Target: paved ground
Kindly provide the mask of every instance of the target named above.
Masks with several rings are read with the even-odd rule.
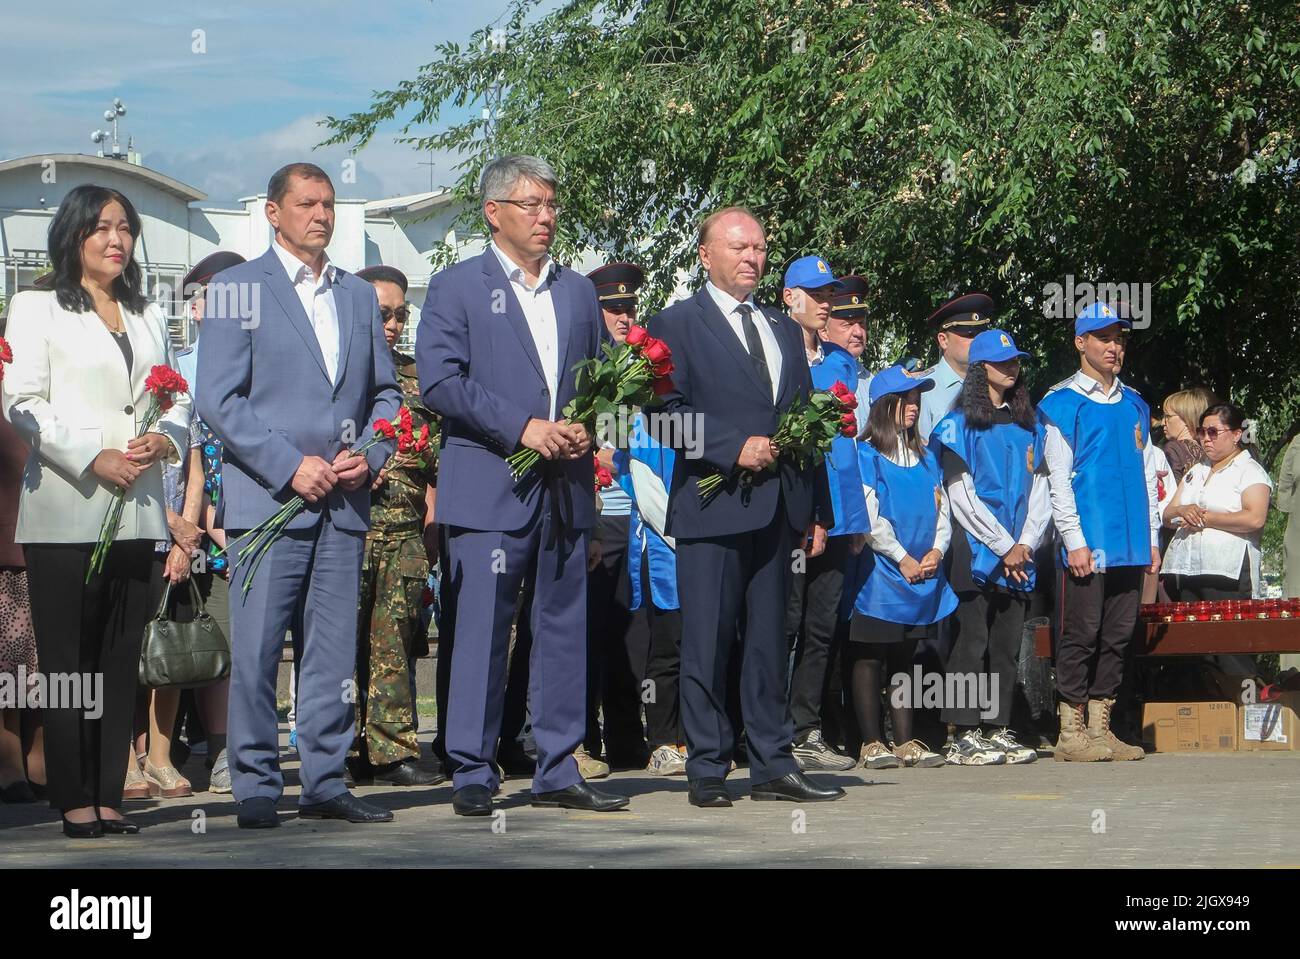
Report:
[[[504,818],[467,820],[451,814],[449,785],[418,789],[367,786],[357,791],[396,811],[395,823],[367,826],[298,820],[292,814],[298,793],[296,754],[282,753],[289,787],[282,802],[283,827],[274,832],[238,831],[231,799],[198,792],[192,799],[131,804],[128,813],[145,828],[139,836],[73,842],[62,838],[56,816],[42,806],[0,806],[0,867],[291,866],[566,866],[865,866],[1300,867],[1300,824],[1293,799],[1300,784],[1300,752],[1151,755],[1139,764],[1058,764],[1049,760],[1023,767],[946,768],[827,775],[850,793],[837,803],[805,806],[750,802],[744,768],[728,780],[738,803],[730,810],[699,810],[686,804],[684,779],[658,779],[639,772],[620,773],[603,782],[606,788],[633,798],[629,813],[598,815],[530,807],[527,780],[507,780],[499,802]],[[185,770],[198,788],[207,783],[200,761],[192,760]]]

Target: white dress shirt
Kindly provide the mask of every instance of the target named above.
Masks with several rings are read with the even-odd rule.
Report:
[[[322,252],[323,268],[319,277],[312,269],[274,240],[272,246],[284,268],[316,336],[331,383],[337,383],[340,342],[339,322],[334,290],[337,269]]]
[[[751,315],[764,351],[764,357],[771,380],[772,397],[775,404],[778,394],[782,369],[782,354],[771,323],[763,312],[750,297],[743,301],[754,309]],[[743,350],[748,353],[748,345],[741,316],[737,309],[742,303],[708,281],[705,288],[738,338]]]
[[[1087,546],[1083,533],[1071,481],[1073,473],[1073,451],[1058,427],[1048,422],[1046,426],[1044,454],[1050,476],[1050,496],[1054,521],[1067,550],[1073,550]],[[1090,401],[1105,404],[1119,403],[1122,395],[1120,379],[1116,377],[1109,391],[1099,382],[1080,370],[1058,388],[1073,390],[1087,397]],[[1157,464],[1152,454],[1153,446],[1149,436],[1142,452],[1148,499],[1152,547],[1157,544],[1161,522],[1158,506],[1157,477]]]
[[[544,257],[538,281],[533,287],[528,285],[524,270],[493,242],[489,245],[500,262],[523,313],[540,360],[550,400],[549,418],[555,421],[559,376],[558,331],[550,285],[554,275],[555,263],[548,255]]]
[[[874,551],[887,557],[897,564],[908,555],[906,549],[897,539],[890,521],[880,514],[879,501],[875,488],[864,483],[864,496],[870,526],[869,545]],[[951,539],[951,520],[946,498],[941,489],[935,538],[931,548],[945,554]],[[916,455],[900,441],[894,453],[886,457],[896,465],[909,468],[917,464]],[[923,557],[915,555],[914,560],[920,561]]]
[[[1244,557],[1248,558],[1254,596],[1262,596],[1260,571],[1262,530],[1247,534],[1211,528],[1196,530],[1181,524],[1166,552],[1161,569],[1162,574],[1197,576],[1206,575],[1226,577],[1234,581],[1239,577]],[[1271,492],[1273,485],[1267,471],[1244,449],[1218,472],[1212,473],[1210,465],[1198,463],[1189,468],[1173,498],[1174,505],[1196,505],[1212,513],[1239,512],[1242,508],[1242,493],[1254,485],[1262,485]]]

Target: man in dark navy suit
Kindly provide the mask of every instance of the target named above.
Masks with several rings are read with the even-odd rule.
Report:
[[[676,537],[678,584],[683,620],[680,682],[691,804],[707,808],[732,805],[724,783],[735,746],[735,732],[725,710],[728,664],[738,636],[744,644],[739,695],[747,737],[753,798],[804,802],[840,799],[843,789],[822,787],[803,776],[791,752],[793,732],[787,701],[787,650],[783,626],[794,563],[821,552],[833,520],[823,461],[804,470],[784,457],[771,441],[781,414],[813,388],[798,326],[787,315],[755,305],[752,296],[767,263],[764,228],[748,210],[730,206],[711,215],[701,225],[698,256],[709,278],[703,290],[649,320],[649,333],[666,341],[673,353],[673,386],[650,425],[660,441],[679,450],[670,499],[666,533]],[[696,481],[720,470],[730,478],[711,500],[699,496]],[[752,483],[739,480],[741,469],[752,471]]]
[[[503,712],[510,632],[521,588],[530,587],[532,645],[529,695],[538,754],[533,783],[533,804],[609,812],[627,805],[626,798],[596,791],[583,782],[574,755],[585,734],[587,545],[595,517],[591,439],[584,426],[561,420],[560,412],[575,394],[574,364],[596,356],[603,325],[594,286],[585,276],[555,263],[549,255],[557,224],[556,177],[549,165],[537,157],[514,155],[497,158],[483,169],[480,194],[492,241],[484,252],[436,274],[430,281],[415,342],[420,386],[427,406],[443,416],[436,519],[448,529],[449,570],[445,588],[456,611],[445,746],[454,768],[453,809],[459,815],[489,816],[500,775],[494,761]],[[521,448],[535,449],[542,458],[535,470],[514,481],[505,457]]]

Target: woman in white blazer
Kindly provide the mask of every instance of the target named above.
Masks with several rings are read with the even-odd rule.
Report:
[[[44,703],[50,806],[64,811],[64,834],[80,838],[139,830],[119,813],[128,755],[141,637],[159,596],[161,570],[153,545],[168,538],[161,461],[181,458],[188,450],[189,396],[181,393],[159,423],[141,438],[139,427],[151,399],[144,386],[154,364],[176,365],[163,315],[141,294],[141,271],[131,256],[142,225],[130,201],[115,190],[85,184],[68,192],[48,231],[53,290],[21,292],[12,299],[7,334],[14,356],[0,386],[3,413],[32,449],[25,468],[15,541],[24,544],[39,658],[44,675],[81,675],[81,701]],[[101,573],[86,578],[92,552],[116,488],[126,491],[121,525]]]

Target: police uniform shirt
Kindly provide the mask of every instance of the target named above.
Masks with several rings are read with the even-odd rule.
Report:
[[[923,375],[934,380],[935,384],[934,388],[922,394],[916,427],[922,443],[927,443],[934,428],[956,405],[964,380],[947,362],[945,358],[941,358],[937,364]]]

